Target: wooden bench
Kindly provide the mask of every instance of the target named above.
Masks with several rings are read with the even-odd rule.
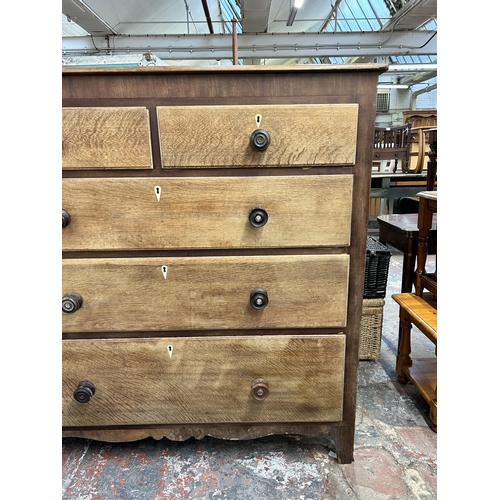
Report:
[[[399,350],[396,362],[396,369],[399,382],[405,384],[410,380],[415,385],[430,407],[429,416],[431,420],[433,430],[437,431],[437,358],[412,359],[410,355],[411,351],[411,329],[414,324],[424,335],[436,345],[437,354],[437,303],[432,293],[424,293],[422,297],[412,293],[398,293],[391,296],[400,305],[400,312],[401,332],[399,344]]]

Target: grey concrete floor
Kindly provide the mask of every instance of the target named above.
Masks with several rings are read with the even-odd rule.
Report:
[[[397,382],[395,370],[398,330],[398,308],[390,295],[400,291],[401,282],[402,254],[391,247],[391,257],[384,311],[382,342],[379,361],[360,361],[358,376],[358,395],[354,463],[340,465],[333,454],[321,443],[298,437],[275,436],[249,441],[226,441],[209,438],[179,442],[149,439],[128,443],[104,443],[84,439],[64,438],[62,442],[62,499],[86,500],[112,499],[127,500],[195,499],[258,500],[291,499],[304,500],[329,499],[394,500],[429,500],[437,498],[437,434],[429,427],[428,406],[411,383],[403,386]],[[412,350],[414,356],[434,356],[434,346],[414,328]]]

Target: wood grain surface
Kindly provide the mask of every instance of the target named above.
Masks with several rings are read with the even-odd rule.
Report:
[[[348,284],[349,256],[345,254],[333,255],[288,255],[266,256],[128,258],[100,259],[64,259],[62,268],[63,294],[77,291],[83,298],[83,306],[74,313],[62,313],[63,332],[82,332],[227,329],[326,327],[344,327],[346,323]],[[265,309],[257,310],[250,305],[250,294],[254,288],[263,288],[268,292],[269,303]],[[166,279],[162,270],[165,265],[167,269]]]
[[[317,422],[342,420],[344,359],[345,340],[343,335],[326,336],[295,336],[176,338],[125,340],[63,341],[63,426],[108,425],[273,422]],[[88,403],[82,404],[74,401],[73,392],[83,380],[93,382],[97,391]],[[252,381],[261,377],[268,382],[269,396],[260,402],[251,396]]]
[[[151,140],[149,118],[149,111],[144,107],[110,108],[86,107],[88,108],[62,108],[62,170],[109,169],[152,169]]]
[[[355,161],[358,111],[358,104],[335,104],[309,105],[290,104],[284,105],[169,106],[159,106],[157,110],[162,162],[163,168],[202,167],[248,167],[332,165],[353,165]],[[272,140],[266,151],[255,151],[250,144],[250,136],[256,128],[263,128],[269,132]],[[255,120],[258,115],[262,117],[260,123]]]
[[[437,301],[427,295],[421,297],[413,293],[410,292],[406,293],[401,293],[393,294],[392,298],[400,305],[401,309],[407,313],[408,317],[415,326],[423,332],[433,343],[437,345]]]
[[[231,440],[287,433],[326,438],[341,464],[353,461],[360,323],[362,308],[377,79],[387,68],[386,64],[266,66],[63,69],[63,108],[142,107],[149,117],[147,160],[115,166],[107,158],[109,145],[94,144],[86,134],[75,142],[91,155],[102,154],[95,162],[63,163],[64,180],[155,180],[242,177],[247,185],[207,183],[199,190],[187,185],[162,183],[162,200],[144,201],[143,193],[152,196],[150,183],[122,193],[123,184],[78,184],[85,194],[65,197],[72,220],[64,231],[63,292],[81,292],[84,305],[73,314],[63,314],[63,434],[69,436],[116,441],[166,437],[180,440],[209,435]],[[260,240],[251,231],[246,218],[258,192],[269,211],[269,222],[260,230]],[[98,389],[90,404],[78,404],[72,397],[77,384],[90,378]],[[271,395],[264,401],[249,401],[250,381],[267,376]],[[250,134],[259,127],[270,132],[271,144],[265,151],[255,151],[250,144]],[[260,312],[250,306],[249,295],[254,286],[267,289],[270,304]],[[304,188],[265,180],[261,186],[248,181],[251,177],[303,177]],[[325,344],[287,344],[287,337],[317,334]],[[119,132],[114,157],[135,141],[135,135]],[[332,248],[345,237],[341,213],[350,214],[349,241]],[[328,181],[334,173],[346,179],[352,174],[350,188]],[[332,334],[342,332],[342,357],[327,358],[340,349]],[[214,343],[194,345],[190,340],[213,337]],[[319,182],[306,188],[307,177],[321,175]],[[90,132],[113,123],[107,118]],[[78,185],[64,184],[65,196]],[[244,228],[239,210],[246,209]],[[198,206],[197,216],[185,213]],[[168,354],[168,344],[174,347],[172,359]],[[215,343],[215,336],[231,342]],[[168,266],[166,280],[160,268]],[[104,199],[107,188],[113,201]],[[283,345],[270,342],[278,336]],[[170,199],[177,199],[179,212]]]
[[[62,206],[71,216],[71,222],[62,232],[63,250],[123,250],[235,248],[268,248],[334,246],[347,246],[350,241],[352,196],[352,175],[322,176],[304,176],[167,178],[83,179],[62,179]],[[264,208],[270,217],[267,224],[259,229],[249,223],[249,215],[254,207]]]

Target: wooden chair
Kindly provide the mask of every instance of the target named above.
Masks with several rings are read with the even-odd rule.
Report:
[[[429,147],[427,169],[427,174],[426,191],[432,191],[435,189],[437,177],[437,128],[433,128],[428,130],[428,137]]]
[[[422,173],[429,157],[429,154],[431,150],[430,145],[432,140],[430,137],[430,131],[437,131],[437,126],[421,126],[410,128],[409,147],[409,163],[407,173],[413,173],[417,174]],[[412,124],[406,124],[410,126]]]
[[[406,172],[409,166],[410,152],[410,124],[392,127],[375,127],[373,158],[373,162],[394,161],[393,174],[397,171],[398,162],[401,161],[401,168],[403,172]]]

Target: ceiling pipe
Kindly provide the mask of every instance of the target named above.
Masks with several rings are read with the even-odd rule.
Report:
[[[207,0],[202,0],[202,3],[208,27],[211,34],[214,34],[214,31],[210,14],[209,8],[207,2]]]
[[[411,100],[410,109],[415,109],[416,103],[417,96],[431,91],[437,89],[437,84],[433,84],[435,85],[431,85],[419,90],[412,93]]]
[[[233,65],[238,65],[238,47],[237,34],[237,30],[236,26],[237,22],[236,18],[233,17],[232,22],[232,39],[233,61]]]

